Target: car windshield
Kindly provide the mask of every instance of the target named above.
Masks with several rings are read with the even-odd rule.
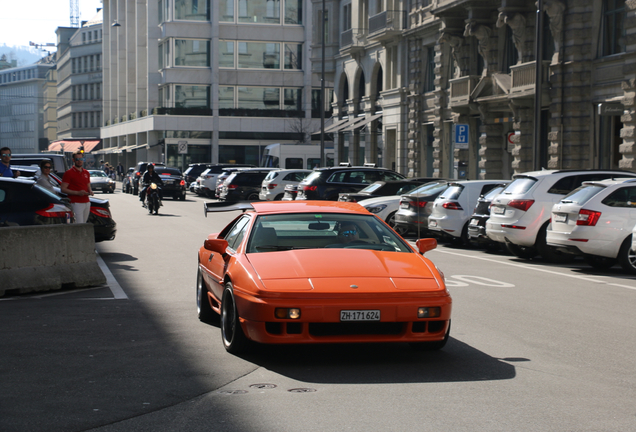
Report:
[[[448,187],[448,183],[444,181],[445,182],[439,182],[429,183],[409,193],[411,194],[420,194],[429,195],[441,192]]]
[[[527,192],[533,187],[537,180],[533,178],[527,177],[520,177],[515,179],[510,183],[505,188],[502,193],[509,194],[522,194]]]
[[[494,188],[490,191],[484,196],[484,200],[491,202],[492,202],[495,197],[501,193],[504,188],[504,186],[499,186]]]
[[[372,215],[344,214],[333,213],[300,213],[294,214],[261,215],[255,222],[253,232],[248,245],[248,253],[270,252],[297,249],[340,248],[366,249],[391,252],[412,252],[411,248],[397,235],[376,217]]]
[[[386,183],[380,182],[375,182],[364,188],[359,192],[362,193],[372,193],[374,192],[383,186]]]
[[[606,187],[599,185],[583,185],[576,189],[566,196],[560,201],[563,203],[573,203],[581,205],[585,204],[587,202],[594,196],[604,189]]]
[[[441,199],[454,200],[458,199],[462,192],[464,188],[464,186],[456,184],[452,185],[448,185],[450,186],[438,197]]]
[[[90,176],[93,177],[107,177],[107,175],[102,171],[90,171]]]

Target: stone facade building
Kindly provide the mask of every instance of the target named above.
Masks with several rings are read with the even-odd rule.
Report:
[[[360,127],[360,131],[379,135],[372,142],[380,144],[376,153],[364,141],[365,161],[386,164],[393,161],[398,170],[410,176],[428,176],[489,179],[508,178],[515,173],[537,169],[583,169],[610,168],[636,170],[634,159],[636,48],[636,2],[619,0],[541,0],[541,15],[534,0],[411,0],[344,0],[330,3],[342,35],[334,69],[335,117],[342,122],[364,111],[367,119],[378,113],[379,128]],[[354,123],[336,130],[341,161],[359,153],[361,148]],[[354,35],[352,40],[343,40],[350,29]],[[321,10],[320,2],[314,2],[314,9]]]

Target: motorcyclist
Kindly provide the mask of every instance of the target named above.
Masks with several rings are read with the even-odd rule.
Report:
[[[154,168],[154,164],[150,163],[149,162],[146,172],[143,174],[142,179],[143,188],[140,192],[140,201],[142,202],[142,206],[146,207],[145,199],[147,191],[147,189],[151,183],[155,183],[158,187],[158,191],[160,199],[162,198],[162,190],[161,188],[164,184],[162,180],[159,175],[155,172]]]

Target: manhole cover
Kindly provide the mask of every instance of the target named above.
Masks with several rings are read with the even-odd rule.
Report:
[[[245,394],[249,392],[245,390],[222,390],[218,392],[222,394]]]
[[[261,383],[257,384],[253,384],[249,386],[250,388],[263,389],[272,389],[278,387],[274,384]]]
[[[291,389],[287,390],[290,392],[297,393],[303,393],[316,392],[316,389],[308,388],[293,388],[295,389]]]

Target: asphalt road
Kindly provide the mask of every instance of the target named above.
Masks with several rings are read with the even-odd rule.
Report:
[[[118,191],[109,197],[118,227],[117,239],[96,245],[108,277],[108,287],[0,299],[0,431],[238,431],[249,432],[272,431],[636,431],[636,278],[624,274],[618,267],[602,274],[581,265],[555,266],[472,249],[454,248],[442,245],[427,254],[444,272],[454,300],[451,340],[441,352],[414,352],[406,344],[392,344],[264,347],[245,357],[232,356],[223,349],[218,326],[200,323],[196,316],[195,293],[196,253],[207,234],[219,231],[236,213],[204,217],[202,199],[189,195],[185,202],[166,200],[159,216],[148,215],[134,196]]]

